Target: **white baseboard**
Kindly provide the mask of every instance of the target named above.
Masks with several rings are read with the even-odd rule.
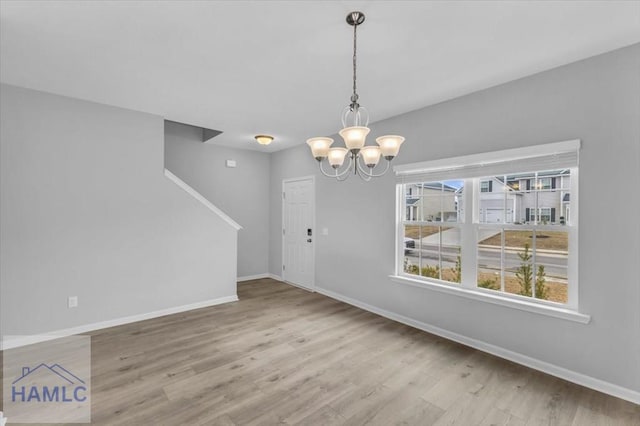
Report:
[[[259,279],[270,278],[278,281],[282,281],[282,277],[279,276],[274,274],[268,273],[262,273],[264,274],[260,274],[245,276],[239,277],[237,278],[237,282],[242,282],[246,281]]]
[[[280,281],[291,286],[310,292],[316,292],[315,287],[311,288],[306,287],[292,282],[281,279],[278,281]]]
[[[31,336],[17,336],[7,339],[4,335],[0,343],[0,350],[6,350],[63,337],[80,334],[102,329],[131,323],[187,311],[231,302],[238,301],[237,295],[228,296],[180,306],[173,307],[141,314],[118,318],[55,331],[46,332]]]
[[[561,367],[475,339],[465,336],[389,311],[382,309],[317,286],[314,291],[329,297],[346,303],[387,318],[424,331],[474,348],[525,366],[598,391],[635,403],[640,405],[640,392],[626,388]]]
[[[264,274],[249,275],[247,276],[237,277],[237,282],[241,282],[258,279],[269,278],[269,274],[267,273],[262,273]]]

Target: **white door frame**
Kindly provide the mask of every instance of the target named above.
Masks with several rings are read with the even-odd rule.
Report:
[[[316,196],[315,175],[309,175],[300,177],[284,179],[282,180],[281,203],[281,266],[282,280],[287,283],[309,291],[315,292],[315,252],[317,232],[316,227]],[[284,269],[285,253],[285,245],[286,245],[284,232],[285,226],[285,200],[284,196],[285,186],[288,183],[304,180],[311,180],[312,188],[311,192],[312,206],[312,217],[313,241],[311,251],[312,249],[312,272],[311,289],[297,285],[286,280],[286,269]]]

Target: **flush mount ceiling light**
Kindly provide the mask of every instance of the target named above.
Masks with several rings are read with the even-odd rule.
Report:
[[[254,137],[258,143],[265,146],[270,144],[274,139],[274,137],[269,135],[257,135]]]
[[[346,20],[349,25],[353,26],[353,92],[350,99],[350,104],[343,109],[342,118],[343,129],[338,132],[343,139],[346,147],[337,147],[331,148],[334,139],[326,137],[315,137],[307,140],[313,156],[318,162],[320,170],[325,176],[335,178],[340,181],[346,180],[350,175],[349,171],[368,182],[371,178],[382,176],[388,171],[390,162],[398,154],[401,144],[406,140],[403,136],[391,135],[381,136],[376,139],[378,146],[365,146],[365,140],[370,130],[367,126],[369,119],[367,110],[358,103],[359,97],[357,93],[356,80],[357,27],[365,21],[365,15],[361,12],[355,11],[347,15]],[[381,173],[374,173],[374,169],[378,164],[382,155],[386,161],[386,167]],[[327,173],[323,168],[323,159],[327,159],[334,173]],[[340,170],[348,153],[349,155],[349,162],[345,169]]]

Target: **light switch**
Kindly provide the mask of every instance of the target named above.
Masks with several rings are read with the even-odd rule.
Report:
[[[231,168],[235,168],[236,166],[236,161],[234,160],[226,160],[226,167]]]
[[[69,297],[68,298],[68,308],[74,308],[78,306],[78,297],[76,296],[71,296]]]

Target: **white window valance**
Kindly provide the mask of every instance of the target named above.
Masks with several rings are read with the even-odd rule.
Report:
[[[578,154],[580,147],[580,139],[560,142],[491,152],[409,164],[399,165],[394,167],[398,183],[409,183],[451,179],[460,179],[490,176],[498,176],[507,174],[578,167]]]

